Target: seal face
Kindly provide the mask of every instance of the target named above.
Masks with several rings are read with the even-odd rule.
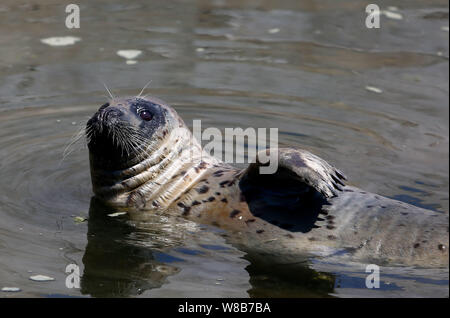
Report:
[[[107,205],[131,211],[167,212],[180,215],[197,222],[215,225],[239,234],[235,236],[237,244],[267,254],[288,256],[293,261],[298,261],[298,256],[307,254],[334,255],[343,255],[370,262],[427,266],[448,266],[448,215],[426,210],[360,190],[346,185],[344,175],[324,160],[304,150],[285,148],[264,150],[258,153],[256,160],[243,170],[239,170],[205,153],[174,109],[157,98],[132,98],[112,99],[102,106],[87,123],[86,130],[90,159],[92,185],[96,197]],[[258,169],[268,163],[260,163],[260,157],[265,157],[272,151],[277,153],[278,169],[273,175],[261,175]]]
[[[123,208],[154,209],[164,209],[173,203],[174,199],[199,179],[209,166],[218,163],[216,159],[205,154],[177,113],[169,106],[162,101],[155,98],[125,98],[115,99],[101,106],[87,123],[86,132],[90,158],[92,186],[96,197],[110,205]]]
[[[167,114],[168,110],[164,108],[159,104],[142,99],[137,98],[103,104],[87,124],[88,145],[90,153],[95,157],[94,163],[113,169],[119,169],[135,161],[142,149],[152,140],[156,133],[166,125]]]

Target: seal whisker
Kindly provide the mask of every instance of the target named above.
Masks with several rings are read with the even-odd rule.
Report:
[[[132,151],[132,147],[130,145],[130,140],[126,138],[125,137],[121,132],[120,134],[121,142],[124,146],[127,156],[128,158],[131,155]]]
[[[125,153],[127,157],[129,157],[134,154],[140,155],[141,146],[138,145],[146,141],[143,136],[140,136],[139,132],[131,127],[127,126],[119,125],[115,131],[115,135],[117,139],[117,143],[119,147],[120,147],[122,151],[122,155]]]
[[[103,81],[103,84],[109,95],[110,95],[111,99],[114,99],[114,96],[113,95],[105,83]]]
[[[134,136],[132,134],[128,135],[132,137],[126,138],[125,134],[129,134],[129,127],[124,127],[117,131],[118,139],[122,149],[122,152],[124,149],[127,156],[128,157],[129,157],[131,153],[131,149],[129,144],[130,140],[128,140]]]
[[[145,158],[147,155],[148,154],[145,148],[145,140],[141,137],[132,136],[134,137],[128,140],[130,149],[131,149],[133,153],[136,153],[138,158]]]
[[[85,130],[85,135],[87,144],[89,144],[91,140],[93,133],[93,129],[91,125],[89,125],[84,128]]]
[[[137,94],[137,98],[140,98],[142,93],[144,92],[144,91],[149,85],[152,81],[151,79],[142,89],[138,95]]]
[[[65,148],[63,152],[63,157],[62,161],[71,153],[75,150],[71,148],[79,141],[80,141],[85,134],[84,128],[82,125],[77,131],[71,138],[69,142]]]

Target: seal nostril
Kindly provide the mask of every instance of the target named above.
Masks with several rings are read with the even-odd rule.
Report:
[[[111,118],[115,118],[120,116],[123,114],[122,111],[114,107],[109,107],[103,111],[103,117],[106,121],[107,120]]]

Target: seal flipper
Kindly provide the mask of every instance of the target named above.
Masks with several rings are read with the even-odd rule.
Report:
[[[259,168],[263,165],[257,156],[256,161],[247,168],[242,175],[239,185],[252,214],[272,224],[293,232],[308,232],[314,228],[318,227],[315,223],[322,220],[319,215],[323,206],[328,204],[328,199],[337,196],[338,192],[343,190],[345,176],[322,159],[306,151],[289,148],[283,148],[269,150],[278,152],[278,170],[273,174],[261,174]]]

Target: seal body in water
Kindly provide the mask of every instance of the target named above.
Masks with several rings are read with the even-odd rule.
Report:
[[[250,250],[292,261],[298,260],[301,255],[341,255],[357,261],[394,265],[414,265],[428,267],[448,267],[448,215],[424,209],[363,191],[344,184],[345,176],[322,159],[306,151],[288,148],[266,150],[258,153],[256,160],[247,169],[239,170],[205,153],[174,109],[162,101],[155,98],[132,97],[112,100],[100,108],[87,123],[86,130],[90,159],[92,184],[95,196],[106,204],[118,209],[126,209],[133,215],[145,213],[168,213],[178,215],[200,223],[214,225],[229,231],[230,240]],[[267,165],[260,158],[272,155],[277,158],[278,168],[274,174],[260,174],[260,167]]]

